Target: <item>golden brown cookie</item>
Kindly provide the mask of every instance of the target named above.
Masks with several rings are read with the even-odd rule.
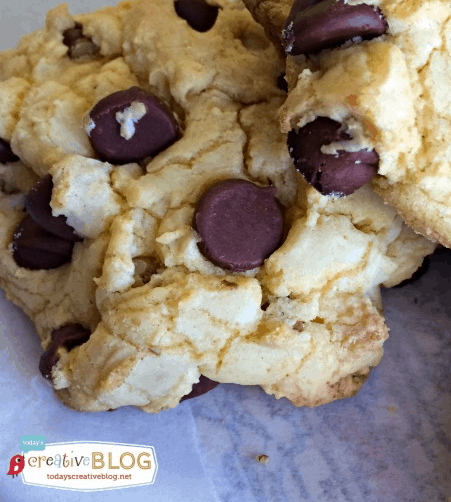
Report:
[[[291,2],[244,0],[254,17],[270,32],[278,47],[283,46],[287,53],[287,78],[291,93],[279,113],[282,131],[290,134],[290,148],[296,149],[293,160],[308,181],[325,195],[345,194],[354,188],[349,182],[350,177],[358,184],[372,177],[375,190],[389,203],[394,205],[407,223],[427,237],[449,246],[451,235],[449,198],[451,189],[449,144],[451,131],[451,114],[448,96],[451,90],[448,74],[450,47],[448,34],[451,8],[447,0],[437,0],[424,2],[383,0],[321,1],[310,5],[302,0]],[[311,128],[321,137],[319,146],[307,148],[297,136],[302,130],[311,135]],[[333,120],[339,133],[328,131],[323,119]],[[366,155],[373,153],[373,162],[364,177],[362,168],[368,165]],[[328,171],[333,172],[332,180],[325,180]]]
[[[268,393],[289,398],[294,404],[312,406],[354,394],[383,355],[382,345],[388,334],[380,305],[379,285],[394,285],[411,275],[435,246],[410,230],[368,185],[346,198],[330,200],[321,196],[294,170],[276,115],[286,96],[276,85],[281,68],[277,53],[240,2],[221,2],[214,17],[207,6],[205,19],[194,18],[170,0],[138,0],[80,16],[71,16],[63,5],[49,12],[45,28],[23,38],[16,49],[0,54],[0,92],[5,128],[0,134],[10,152],[1,165],[5,188],[0,199],[0,281],[8,296],[25,310],[35,324],[45,350],[39,368],[52,382],[59,398],[70,407],[94,412],[133,404],[150,413],[173,407],[208,381],[262,386]]]

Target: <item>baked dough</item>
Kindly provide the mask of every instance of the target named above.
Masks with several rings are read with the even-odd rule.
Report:
[[[346,4],[352,6],[364,4],[379,8],[388,23],[387,33],[370,40],[350,40],[338,47],[325,49],[314,55],[287,56],[287,79],[290,90],[289,96],[279,112],[283,133],[299,129],[319,117],[327,117],[339,122],[353,134],[354,141],[329,146],[333,149],[374,148],[379,156],[378,175],[373,178],[373,187],[388,203],[394,205],[406,223],[425,236],[449,247],[451,243],[451,155],[449,147],[451,140],[451,84],[450,73],[451,39],[451,4],[446,0],[430,0],[422,2],[415,0],[348,0]],[[244,0],[257,21],[261,23],[277,47],[281,48],[281,35],[291,8],[292,0]]]
[[[320,195],[295,171],[286,148],[285,136],[279,131],[277,112],[286,96],[276,85],[282,63],[261,29],[238,0],[220,2],[216,23],[207,32],[198,32],[176,14],[172,0],[140,0],[73,17],[64,5],[49,12],[44,28],[23,38],[17,47],[0,55],[0,136],[21,160],[0,164],[4,188],[0,200],[0,285],[34,322],[44,349],[51,347],[52,331],[77,323],[92,333],[88,341],[72,348],[58,347],[58,361],[51,374],[58,398],[76,410],[99,411],[131,404],[153,413],[176,406],[203,374],[213,381],[262,386],[267,393],[289,398],[295,405],[313,406],[354,394],[383,355],[382,345],[388,335],[381,308],[379,285],[392,286],[411,276],[435,246],[406,227],[399,216],[367,185],[345,199],[331,200]],[[197,202],[211,185],[229,179],[247,180],[259,186],[275,185],[277,201],[283,206],[285,235],[282,244],[258,268],[234,273],[213,264],[198,250],[199,237],[192,224]],[[89,110],[103,98],[134,86],[154,95],[172,111],[180,127],[179,139],[152,158],[119,166],[100,160],[89,139]],[[50,270],[30,270],[15,263],[11,241],[23,216],[24,195],[39,178],[50,174],[54,183],[50,205],[54,216],[64,215],[82,241],[74,244],[71,262]],[[73,57],[63,39],[64,31],[82,25],[84,54]]]

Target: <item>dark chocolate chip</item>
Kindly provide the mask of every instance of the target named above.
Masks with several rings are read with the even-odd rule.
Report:
[[[219,9],[217,6],[210,5],[204,0],[175,0],[173,5],[178,16],[186,21],[190,26],[190,27],[199,32],[205,32],[211,29],[214,25],[216,21]]]
[[[260,187],[248,181],[237,179],[233,179],[216,184],[205,193],[199,202],[194,217],[194,227],[202,240],[197,244],[201,252],[213,263],[225,269],[236,271],[245,271],[262,265],[264,261],[280,244],[283,233],[283,217],[281,209],[275,197],[276,187]]]
[[[102,159],[110,163],[121,164],[139,161],[147,157],[155,155],[168,147],[178,139],[178,125],[176,119],[168,108],[155,97],[135,86],[127,90],[116,92],[99,101],[90,112],[93,127],[90,132],[90,139],[94,149]],[[122,118],[129,125],[123,129],[116,115],[126,110],[130,111],[132,103],[145,104],[145,115],[135,115],[135,120]],[[126,139],[126,131],[131,132],[131,137]]]
[[[351,5],[342,0],[295,0],[282,33],[282,43],[287,53],[293,55],[317,53],[323,49],[338,47],[344,43],[357,37],[364,40],[372,39],[386,33],[389,26],[380,9],[372,5],[363,4]]]
[[[190,393],[186,395],[181,398],[180,402],[193,398],[197,397],[208,392],[217,386],[220,383],[209,379],[203,375],[200,375],[199,382],[193,385]]]
[[[55,366],[59,358],[57,352],[60,347],[64,347],[69,351],[73,348],[84,343],[89,339],[91,332],[79,324],[69,324],[53,331],[51,335],[51,343],[48,349],[41,356],[39,364],[39,369],[44,378],[51,379],[51,374],[53,366]]]
[[[97,54],[101,49],[94,43],[90,37],[84,36],[82,26],[80,23],[76,23],[74,27],[68,29],[63,32],[63,42],[68,48],[68,54],[71,59],[76,59],[85,56],[92,56]]]
[[[20,160],[12,151],[9,143],[6,141],[0,138],[0,162],[2,163],[15,162],[19,160]]]
[[[63,239],[75,242],[84,240],[74,233],[74,229],[66,223],[66,217],[62,215],[56,217],[52,215],[52,210],[50,204],[53,187],[53,183],[51,175],[47,175],[39,180],[26,195],[25,206],[27,211],[36,223],[43,229]]]
[[[288,146],[290,154],[296,168],[312,186],[324,195],[344,196],[350,194],[368,182],[377,172],[379,157],[375,150],[362,149],[356,152],[350,152],[338,149],[337,154],[326,154],[321,151],[321,147],[334,142],[350,140],[352,136],[347,132],[343,130],[340,123],[325,117],[319,117],[313,121],[309,123],[298,131],[292,130],[288,135]]]
[[[277,82],[277,87],[281,90],[287,92],[288,92],[288,86],[287,82],[285,78],[285,74],[283,73],[278,77]]]
[[[44,230],[36,224],[30,215],[26,215],[16,230],[13,237],[13,257],[17,264],[21,267],[33,270],[44,269],[54,269],[70,261],[74,243],[60,238]]]

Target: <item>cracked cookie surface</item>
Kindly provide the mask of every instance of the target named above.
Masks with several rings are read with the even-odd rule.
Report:
[[[388,24],[387,32],[371,40],[354,39],[313,54],[287,55],[287,78],[290,89],[288,99],[279,112],[283,132],[297,130],[319,117],[327,117],[340,123],[353,133],[355,140],[352,145],[334,144],[335,149],[374,148],[379,156],[378,175],[373,178],[374,189],[389,203],[395,206],[405,221],[418,232],[449,247],[451,243],[451,208],[449,202],[451,191],[451,158],[448,145],[451,138],[451,109],[449,103],[451,84],[449,77],[451,5],[445,0],[419,2],[415,0],[353,0],[346,3],[350,8],[366,4],[374,8],[379,8]],[[278,48],[289,26],[287,21],[293,1],[244,0],[254,16],[265,28]]]
[[[314,406],[354,394],[383,355],[382,345],[388,334],[381,311],[379,285],[393,286],[411,275],[434,246],[404,225],[400,217],[367,185],[345,199],[330,200],[319,195],[294,168],[278,127],[277,112],[286,97],[277,85],[281,64],[262,30],[238,1],[220,2],[217,18],[210,30],[198,32],[176,13],[172,0],[140,0],[80,16],[72,16],[63,5],[49,12],[45,28],[23,38],[16,49],[0,54],[1,136],[20,160],[0,164],[3,192],[0,201],[0,282],[10,298],[19,305],[34,322],[45,350],[65,329],[75,337],[82,332],[78,345],[63,344],[50,374],[59,399],[77,410],[98,411],[131,404],[153,413],[176,406],[203,375],[214,381],[262,386],[268,393],[288,398],[296,405]],[[215,265],[199,250],[200,238],[192,224],[199,198],[214,184],[232,179],[247,180],[261,187],[274,186],[277,202],[283,209],[284,233],[281,245],[256,268],[235,273]],[[178,139],[154,157],[119,165],[100,160],[89,138],[89,111],[104,97],[137,86],[159,99],[173,114],[181,131]],[[24,216],[24,195],[40,178],[50,174],[54,183],[50,205],[54,217],[63,215],[82,241],[74,243],[71,262],[50,270],[30,270],[14,263],[11,239]],[[121,127],[139,126],[144,111],[134,105],[120,115]]]

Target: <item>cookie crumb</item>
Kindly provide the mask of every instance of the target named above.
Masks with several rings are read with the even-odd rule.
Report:
[[[299,332],[305,331],[304,330],[305,327],[303,322],[302,321],[298,321],[293,325],[293,329]]]
[[[256,459],[259,463],[264,464],[268,463],[269,459],[269,456],[265,454],[261,454],[256,457]]]
[[[146,107],[144,103],[137,101],[133,101],[130,106],[121,112],[117,112],[115,116],[116,120],[121,126],[120,130],[120,134],[124,139],[129,140],[134,136],[135,132],[135,126],[134,124],[139,122],[146,114]]]

